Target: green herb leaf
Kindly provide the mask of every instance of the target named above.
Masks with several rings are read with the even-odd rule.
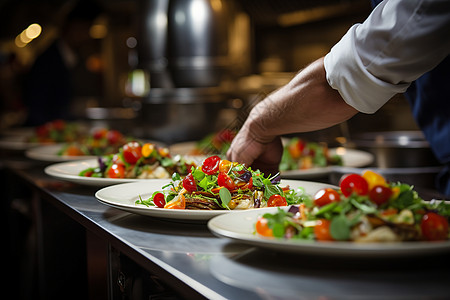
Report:
[[[330,233],[332,237],[336,240],[348,240],[350,236],[350,224],[345,215],[339,215],[332,218],[330,225]]]
[[[229,207],[228,205],[231,200],[231,194],[227,188],[221,188],[219,191],[219,195],[222,202],[222,206],[225,208],[229,209]]]

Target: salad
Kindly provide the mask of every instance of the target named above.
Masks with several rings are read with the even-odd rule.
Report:
[[[261,236],[274,238],[327,241],[382,242],[423,241],[449,240],[449,232],[450,204],[437,201],[426,202],[422,200],[409,184],[401,183],[389,183],[380,174],[367,170],[362,175],[356,174],[350,174],[342,178],[338,190],[327,188],[319,190],[312,199],[308,199],[297,206],[291,206],[288,211],[279,209],[275,214],[268,213],[259,217],[255,225],[255,233]]]
[[[137,178],[139,179],[170,178],[171,174],[175,172],[182,175],[186,175],[192,166],[196,166],[193,162],[189,162],[180,156],[172,157],[167,148],[161,147],[151,143],[147,143],[143,144],[139,142],[133,141],[122,146],[117,153],[98,158],[98,166],[85,169],[79,173],[79,176],[87,177],[110,178]]]
[[[301,190],[293,191],[288,186],[280,187],[280,176],[277,174],[273,176],[266,176],[258,170],[254,170],[236,162],[231,162],[216,155],[206,158],[201,166],[191,168],[189,174],[183,178],[176,172],[172,177],[172,181],[161,190],[153,193],[150,198],[146,199],[139,198],[136,202],[137,205],[155,206],[160,208],[171,209],[221,210],[232,210],[279,206],[285,206],[289,204],[298,204],[311,197]]]
[[[81,135],[82,131],[77,124],[58,119],[44,124],[36,127],[33,134],[27,138],[27,141],[33,143],[44,143],[48,144],[55,143],[72,142],[78,139]]]
[[[330,155],[329,153],[328,146],[324,143],[307,142],[299,138],[292,138],[284,147],[280,167],[281,171],[310,169],[316,167],[324,167],[332,165],[342,165],[342,158],[338,155]]]
[[[224,156],[228,150],[230,146],[232,141],[236,135],[236,131],[229,129],[224,129],[218,132],[208,135],[196,143],[195,148],[191,151],[190,155],[208,155],[215,154]]]
[[[116,130],[109,130],[105,128],[95,129],[91,134],[87,136],[65,144],[60,150],[57,154],[61,156],[82,156],[86,155],[93,156],[98,156],[112,154],[118,152],[120,147],[130,140],[130,138],[125,137],[122,133]]]

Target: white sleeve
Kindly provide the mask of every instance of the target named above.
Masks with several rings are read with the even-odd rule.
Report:
[[[324,63],[328,82],[332,88],[336,89],[347,103],[359,111],[366,113],[374,113],[390,99],[395,94],[404,92],[414,80],[437,65],[450,53],[450,0],[385,0],[377,6],[363,24],[355,24],[332,49],[325,57]]]

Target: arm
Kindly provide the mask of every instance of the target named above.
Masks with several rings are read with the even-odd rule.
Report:
[[[282,148],[279,135],[297,132],[313,131],[329,127],[344,121],[355,115],[358,111],[345,103],[338,92],[330,87],[326,79],[323,57],[313,63],[297,74],[291,82],[273,93],[253,108],[248,118],[240,131],[233,141],[227,156],[232,160],[244,163],[260,169],[267,174],[276,172],[281,158]]]

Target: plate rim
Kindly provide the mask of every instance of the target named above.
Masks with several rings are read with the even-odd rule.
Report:
[[[206,221],[219,215],[223,215],[240,211],[218,210],[204,211],[206,210],[181,210],[165,209],[141,206],[139,207],[128,205],[119,205],[110,200],[106,199],[103,194],[112,190],[117,190],[129,188],[136,188],[134,189],[137,193],[143,184],[149,184],[149,180],[148,182],[141,181],[143,182],[138,182],[124,183],[102,188],[95,193],[97,200],[104,204],[120,209],[138,214],[140,214],[168,219],[189,220],[201,220]],[[316,185],[320,188],[327,187],[334,187],[336,186],[324,183],[310,181],[298,180],[282,179],[282,185],[284,183],[291,185],[295,183],[298,187],[302,183]],[[170,179],[154,179],[150,184],[156,184],[158,181],[167,183],[171,181]],[[268,209],[266,208],[262,208],[260,209],[251,209],[254,211]],[[151,191],[147,193],[150,194],[155,191]],[[170,212],[169,216],[166,212]],[[136,201],[138,196],[136,195]]]
[[[348,241],[338,242],[330,242],[272,239],[266,239],[248,232],[244,233],[229,231],[217,225],[218,222],[223,222],[222,219],[227,218],[235,218],[239,215],[231,216],[217,216],[208,221],[207,226],[210,231],[218,237],[225,238],[246,244],[258,247],[282,252],[286,252],[298,254],[305,254],[350,257],[354,256],[365,257],[370,257],[374,256],[383,257],[410,256],[439,253],[441,252],[450,251],[450,241],[434,242],[419,241],[387,243],[357,243]],[[256,214],[256,212],[250,211],[236,212],[244,215],[251,214]],[[252,216],[246,216],[248,220]]]

